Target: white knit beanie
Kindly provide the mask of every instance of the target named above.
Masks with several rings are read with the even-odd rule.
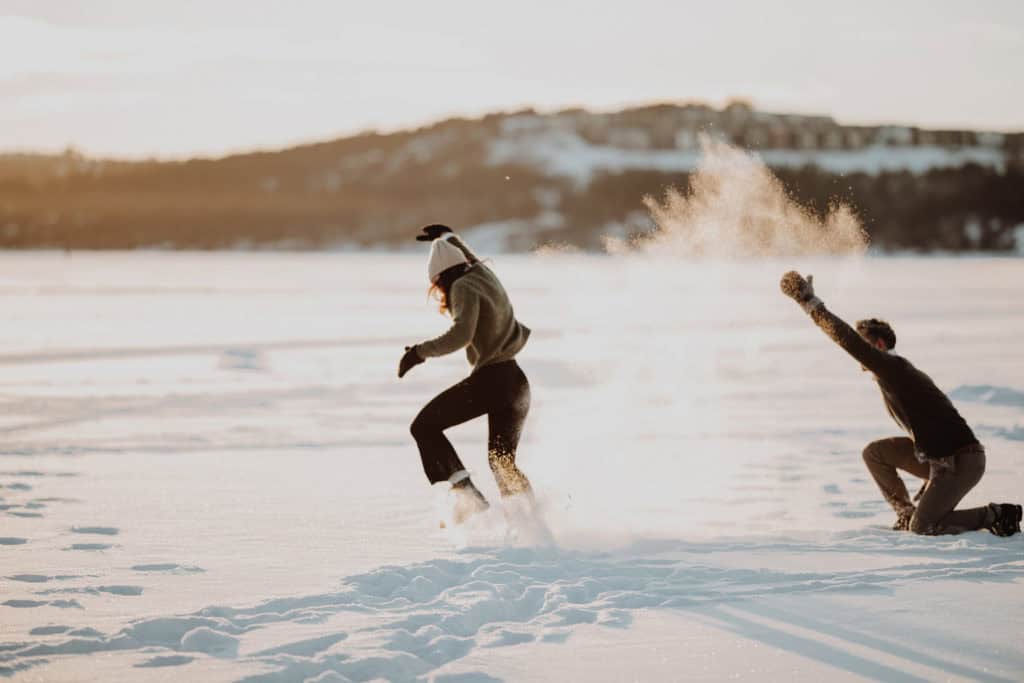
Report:
[[[457,247],[442,239],[435,239],[432,244],[428,265],[428,278],[433,283],[439,274],[451,267],[462,264],[467,264],[468,260],[463,252]]]

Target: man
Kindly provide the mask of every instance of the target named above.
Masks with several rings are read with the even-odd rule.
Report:
[[[1021,531],[1022,506],[1013,504],[990,504],[984,507],[956,510],[956,505],[980,480],[985,470],[985,452],[970,428],[949,400],[930,378],[905,359],[893,353],[896,338],[890,324],[874,319],[858,321],[856,331],[829,311],[814,293],[811,276],[804,278],[792,270],[783,276],[780,285],[783,293],[798,302],[821,329],[875,377],[890,415],[909,436],[884,439],[870,443],[863,451],[865,463],[885,498],[897,513],[896,530],[908,530],[920,534],[952,534],[984,528],[999,536],[1010,536]],[[927,481],[917,497],[916,510],[897,471],[905,471]]]

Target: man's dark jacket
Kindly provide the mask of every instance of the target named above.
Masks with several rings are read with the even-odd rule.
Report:
[[[925,373],[919,370],[903,357],[879,349],[869,343],[846,323],[826,309],[824,305],[820,305],[810,313],[815,323],[830,337],[875,376],[890,415],[910,435],[920,459],[935,460],[945,458],[966,446],[978,443],[975,435],[948,398]]]

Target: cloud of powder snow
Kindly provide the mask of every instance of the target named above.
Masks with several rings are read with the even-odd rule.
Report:
[[[792,199],[783,184],[757,156],[707,136],[701,136],[702,156],[698,167],[691,176],[689,189],[669,188],[661,198],[648,196],[643,199],[656,226],[656,231],[630,242],[614,239],[608,241],[607,248],[610,253],[634,252],[691,257],[735,258],[741,259],[848,254],[861,254],[867,249],[868,239],[861,223],[851,207],[836,203],[822,219]]]

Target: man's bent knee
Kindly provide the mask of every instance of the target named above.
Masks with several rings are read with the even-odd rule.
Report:
[[[939,534],[938,525],[935,520],[929,519],[915,513],[912,517],[909,524],[909,530],[913,533],[921,535],[935,535]]]

